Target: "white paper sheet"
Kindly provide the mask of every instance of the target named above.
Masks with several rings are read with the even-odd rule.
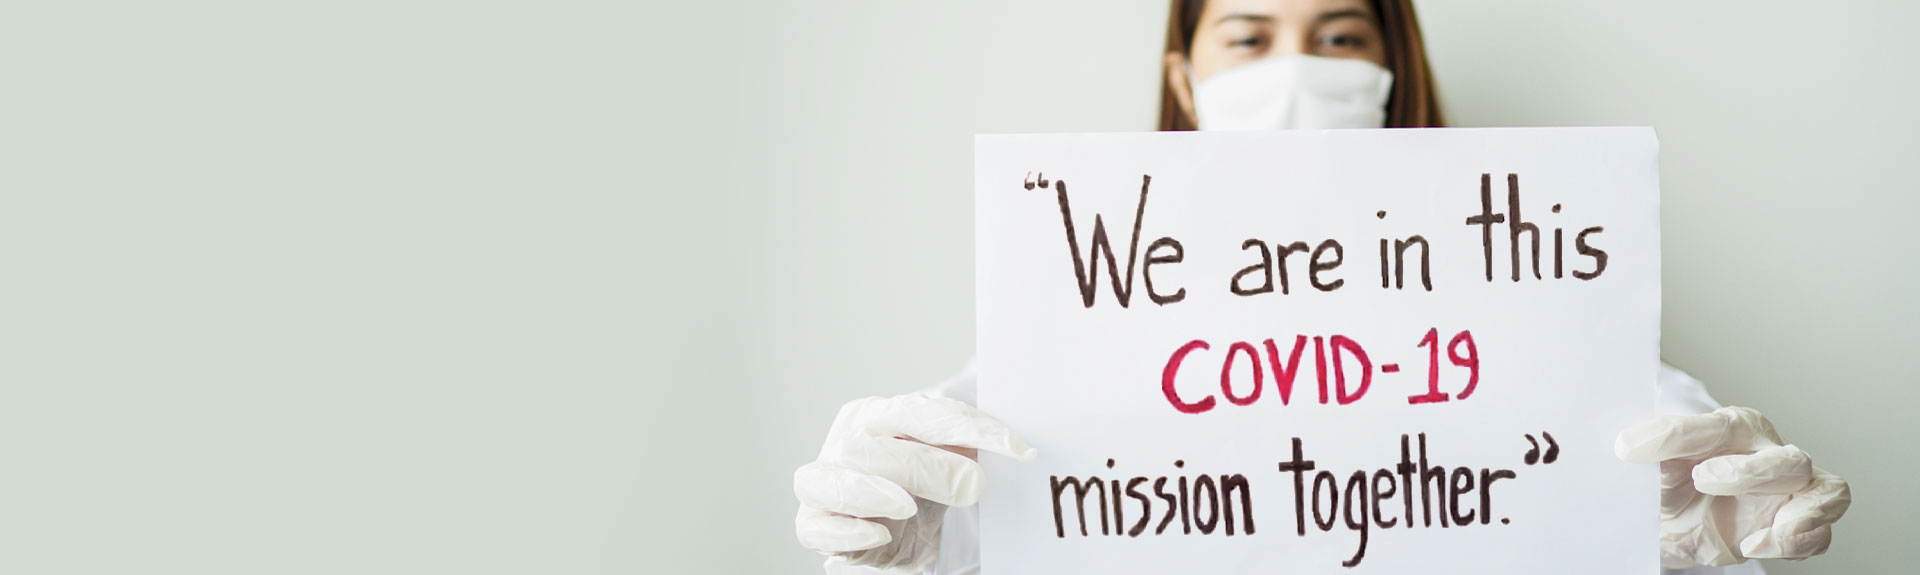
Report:
[[[983,569],[989,575],[1077,573],[1549,573],[1610,575],[1657,572],[1657,470],[1616,461],[1611,450],[1617,430],[1652,415],[1658,359],[1660,284],[1657,142],[1650,128],[1601,128],[980,136],[976,143],[979,401],[1040,449],[1040,459],[1024,464],[984,455],[989,486],[981,508]],[[1514,280],[1512,193],[1519,204],[1519,281]],[[1071,478],[1088,485],[1095,476],[1101,488],[1087,488],[1084,530]],[[1294,377],[1285,397],[1274,360]],[[1103,231],[1114,259],[1096,247],[1096,231]]]

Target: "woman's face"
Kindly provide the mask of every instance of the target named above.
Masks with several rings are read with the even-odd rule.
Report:
[[[1192,112],[1190,87],[1228,69],[1265,58],[1294,54],[1365,60],[1385,68],[1387,56],[1378,17],[1367,0],[1206,0],[1194,35],[1190,54],[1167,54],[1167,77],[1191,118]]]

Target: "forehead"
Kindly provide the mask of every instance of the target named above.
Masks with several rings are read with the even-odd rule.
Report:
[[[1209,27],[1223,18],[1239,15],[1263,16],[1284,22],[1291,20],[1310,20],[1323,13],[1355,10],[1373,14],[1371,3],[1367,0],[1205,0],[1198,23],[1201,29]]]

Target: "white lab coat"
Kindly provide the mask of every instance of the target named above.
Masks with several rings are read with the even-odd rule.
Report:
[[[921,575],[980,575],[978,507],[950,508],[944,518],[939,557]],[[1656,413],[1661,415],[1705,413],[1722,407],[1709,394],[1701,382],[1678,369],[1663,363],[1658,375],[1658,394]],[[970,360],[961,371],[927,392],[932,395],[953,398],[971,405],[976,404],[977,382],[974,363]],[[1700,567],[1682,570],[1662,570],[1662,575],[1766,575],[1758,561],[1750,561],[1743,564],[1726,567]],[[825,572],[829,575],[875,575],[877,570],[848,566],[835,559],[828,559]]]

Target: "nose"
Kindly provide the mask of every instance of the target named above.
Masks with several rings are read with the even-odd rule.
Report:
[[[1312,31],[1303,26],[1297,25],[1290,22],[1282,22],[1275,31],[1275,39],[1268,55],[1273,56],[1308,54],[1313,54],[1313,46]]]

